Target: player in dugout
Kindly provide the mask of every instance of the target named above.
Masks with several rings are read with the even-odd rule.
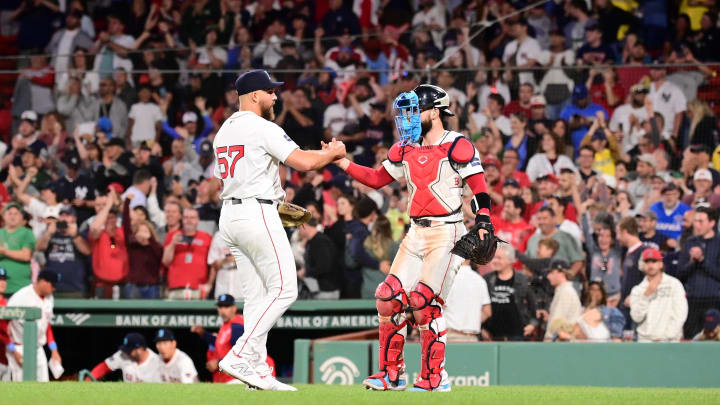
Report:
[[[128,382],[162,382],[161,378],[162,372],[162,360],[157,354],[148,348],[144,336],[136,332],[131,332],[126,335],[117,352],[103,361],[93,368],[91,372],[92,376],[95,380],[99,380],[111,371],[122,370],[123,381]],[[90,376],[84,380],[91,381]]]
[[[192,359],[184,352],[177,348],[177,342],[171,329],[159,329],[154,340],[158,352],[162,360],[161,367],[161,381],[169,383],[194,383],[198,382],[198,374]]]
[[[191,328],[191,332],[198,334],[208,345],[206,369],[213,374],[213,382],[218,383],[224,383],[239,384],[243,382],[225,373],[221,372],[218,367],[218,362],[226,356],[230,351],[237,340],[244,333],[244,323],[243,316],[237,313],[238,311],[234,297],[229,294],[221,294],[217,300],[217,311],[223,322],[223,324],[216,334],[208,332],[200,325],[196,325]],[[267,358],[267,363],[271,370],[273,376],[275,376],[274,363],[273,359],[268,355]]]

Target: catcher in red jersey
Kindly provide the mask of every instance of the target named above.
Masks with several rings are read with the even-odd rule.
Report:
[[[400,94],[394,102],[395,122],[401,141],[392,146],[382,166],[376,170],[355,164],[344,158],[335,162],[354,179],[372,188],[380,188],[396,180],[405,179],[410,194],[408,208],[412,223],[407,235],[403,240],[387,277],[376,289],[377,306],[379,318],[379,372],[368,377],[362,384],[370,390],[405,390],[409,385],[404,363],[403,350],[409,323],[419,328],[421,339],[421,372],[411,391],[451,391],[445,364],[446,326],[443,316],[443,306],[463,257],[450,253],[459,241],[468,242],[461,209],[464,185],[468,185],[474,195],[471,205],[476,215],[476,225],[472,230],[475,242],[495,240],[489,215],[490,201],[479,155],[470,141],[459,133],[445,130],[440,116],[453,114],[449,109],[449,95],[437,86],[423,84],[409,92]],[[494,254],[494,248],[479,251],[483,261],[489,262]]]

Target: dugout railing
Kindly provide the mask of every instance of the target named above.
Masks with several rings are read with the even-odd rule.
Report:
[[[20,321],[24,321],[23,330],[23,381],[35,381],[37,377],[37,347],[38,343],[37,336],[38,329],[35,321],[41,318],[41,310],[38,308],[24,307],[0,307],[0,320]]]

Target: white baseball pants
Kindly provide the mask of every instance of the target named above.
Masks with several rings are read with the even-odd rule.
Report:
[[[238,268],[236,276],[241,278],[242,292],[244,299],[244,334],[237,340],[231,352],[248,360],[255,368],[259,375],[269,375],[271,371],[266,363],[267,353],[266,345],[268,332],[276,322],[296,299],[298,293],[296,267],[289,241],[281,222],[276,205],[262,204],[251,198],[239,204],[231,205],[226,202],[222,209],[219,224],[219,230],[223,239],[233,253]]]
[[[468,232],[462,221],[451,224],[443,224],[430,227],[423,227],[413,224],[401,244],[391,266],[390,274],[397,276],[400,280],[404,289],[408,293],[421,281],[431,287],[435,293],[444,300],[446,299],[458,270],[464,259],[450,253],[456,242]]]
[[[43,347],[39,346],[37,349],[37,362],[36,381],[41,382],[49,382],[49,371],[47,358]],[[14,381],[18,382],[23,381],[23,366],[17,363],[14,356],[10,353],[6,353],[10,375],[10,381]],[[23,346],[17,344],[16,350],[23,354]]]

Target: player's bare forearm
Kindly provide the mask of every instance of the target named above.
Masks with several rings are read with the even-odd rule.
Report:
[[[336,160],[345,156],[346,155],[344,144],[334,140],[330,145],[321,150],[310,150],[306,151],[297,149],[292,152],[285,161],[285,164],[297,170],[304,171],[316,170],[324,167]]]

